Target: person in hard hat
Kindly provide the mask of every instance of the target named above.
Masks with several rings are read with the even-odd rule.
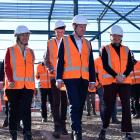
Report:
[[[104,112],[103,121],[103,125],[99,135],[99,140],[105,140],[106,135],[106,131],[109,126],[112,111],[116,102],[116,96],[119,95],[121,101],[122,107],[122,116],[121,131],[126,133],[125,140],[133,140],[132,135],[131,137],[132,127],[131,119],[130,106],[130,100],[131,88],[130,83],[131,85],[131,79],[129,75],[133,68],[133,64],[131,56],[130,50],[127,46],[122,45],[123,31],[121,27],[117,25],[114,25],[111,29],[110,33],[110,37],[111,43],[108,45],[104,46],[103,50],[102,51],[102,61],[105,72],[102,79],[104,84],[103,86],[104,92],[104,101],[105,105]]]
[[[139,103],[140,97],[140,92],[139,94],[140,88],[140,61],[139,61],[134,58],[134,54],[132,53],[131,53],[134,66],[134,67],[130,74],[132,81],[132,86],[131,84],[132,91],[131,89],[132,94],[131,92],[131,97],[134,103],[134,107],[133,105],[134,109],[133,107],[135,113],[133,117],[135,119],[139,119],[140,117],[140,101]]]
[[[95,66],[96,76],[96,93],[97,93],[99,97],[99,101],[100,115],[102,121],[103,121],[104,105],[103,94],[104,90],[103,92],[103,86],[105,82],[104,83],[102,79],[103,77],[104,72],[101,56],[101,49],[99,52],[99,57],[96,58],[94,62]],[[117,118],[117,104],[115,104],[113,109],[111,117],[112,121],[112,123],[116,124],[120,124],[120,122]]]
[[[80,15],[76,15],[72,20],[72,24],[74,31],[72,35],[68,35],[62,38],[62,42],[61,42],[58,54],[57,72],[56,79],[56,84],[58,88],[61,88],[64,82],[67,92],[70,105],[71,113],[70,111],[71,117],[71,125],[72,133],[71,137],[75,140],[82,140],[82,125],[81,127],[82,121],[82,116],[88,89],[90,90],[94,89],[95,85],[95,71],[93,63],[93,60],[92,47],[89,41],[84,38],[84,35],[86,31],[86,27],[88,22],[86,18],[84,16]]]
[[[51,91],[51,89],[50,76],[47,68],[44,62],[42,62],[38,64],[36,68],[36,74],[35,74],[37,81],[38,79],[39,84],[39,88],[41,95],[41,108],[42,122],[47,122],[47,105],[46,107],[47,100],[47,96],[51,107],[51,112],[53,108],[53,99]]]
[[[16,38],[16,44],[8,48],[7,48],[5,57],[4,61],[5,81],[5,88],[6,96],[8,97],[9,107],[9,129],[10,135],[12,140],[17,140],[17,126],[20,115],[23,122],[23,130],[24,140],[30,140],[32,139],[31,128],[31,107],[32,99],[35,88],[34,65],[34,61],[35,59],[33,50],[28,47],[28,43],[30,35],[30,31],[27,27],[23,25],[19,25],[16,29],[14,33],[14,34]]]
[[[7,127],[9,124],[8,118],[9,114],[8,116],[9,113],[7,112],[9,112],[8,99],[5,93],[4,91],[3,96],[5,108],[5,117],[4,121],[2,125],[3,127]],[[3,92],[4,86],[4,61],[2,61],[0,65],[0,90],[2,90]],[[22,131],[22,127],[20,125],[20,118],[19,121],[18,126],[17,126],[19,131]]]
[[[66,127],[66,123],[67,105],[67,98],[66,91],[62,90],[61,90],[57,88],[55,82],[56,84],[55,76],[56,78],[56,68],[58,53],[58,51],[60,47],[61,38],[64,36],[66,26],[63,21],[59,20],[55,22],[54,29],[55,33],[55,37],[49,40],[48,39],[47,48],[47,52],[45,52],[44,59],[45,62],[50,74],[51,82],[51,89],[53,97],[53,105],[54,103],[53,112],[54,128],[54,132],[51,134],[56,138],[60,138],[60,135],[68,135],[68,133]]]

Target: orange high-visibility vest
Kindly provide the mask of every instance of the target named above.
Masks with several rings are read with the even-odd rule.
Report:
[[[107,50],[108,58],[108,63],[111,68],[118,74],[123,74],[126,69],[127,65],[128,59],[129,48],[125,46],[121,46],[120,49],[120,58],[118,55],[115,50],[112,46],[111,43],[109,46],[105,46],[106,52]],[[111,77],[107,74],[109,73],[107,73],[103,75],[103,83],[109,84],[110,83],[116,83],[116,79],[113,77]],[[124,82],[123,83],[131,84],[129,83],[131,83],[131,79],[130,76],[127,76]]]
[[[50,59],[50,61],[52,65],[54,68],[55,69],[56,69],[58,54],[58,48],[57,43],[55,38],[52,39],[51,38],[48,42],[48,48],[46,49],[49,49]]]
[[[83,38],[82,41],[82,49],[80,54],[76,47],[72,40],[71,40],[70,36],[66,36],[63,38],[64,44],[64,69],[62,78],[65,79],[80,78],[81,76],[84,80],[85,79],[89,80],[89,57],[91,48],[90,44],[87,40]]]
[[[130,74],[131,80],[132,78],[132,84],[140,84],[140,61],[137,61],[135,65],[134,64],[134,69],[133,70]]]
[[[51,88],[50,78],[49,73],[47,67],[42,65],[43,64],[38,64],[37,66],[36,75],[36,79],[39,80],[40,88]]]
[[[56,40],[56,38],[53,38],[48,41],[48,45],[47,49],[49,50],[49,60],[54,69],[56,70],[57,61],[58,55],[58,48]],[[56,74],[55,73],[53,74],[49,74],[51,75],[49,76],[54,78]]]
[[[98,79],[100,84],[103,85],[108,85],[112,83],[112,81],[107,79],[112,79],[113,81],[113,77],[104,70],[102,61],[101,57],[97,57],[99,58],[96,58],[94,62],[95,66],[95,70],[98,75]]]
[[[7,49],[11,50],[10,51],[10,63],[12,70],[13,73],[12,73],[15,85],[12,89],[20,89],[24,88],[29,89],[33,89],[34,91],[35,87],[34,70],[34,56],[33,51],[29,48],[25,48],[25,56],[26,54],[25,58],[24,58],[20,49],[18,45],[15,45]],[[10,89],[9,85],[8,84],[8,80],[6,76],[5,78],[5,85],[6,89]]]

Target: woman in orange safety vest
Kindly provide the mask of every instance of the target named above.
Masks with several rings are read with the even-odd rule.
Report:
[[[107,73],[103,74],[103,80],[102,78],[104,85],[103,84],[104,92],[104,102],[105,104],[103,122],[103,126],[99,134],[99,139],[105,140],[106,134],[106,130],[109,126],[112,111],[116,102],[116,98],[118,94],[119,96],[121,101],[122,107],[122,118],[121,129],[123,133],[124,131],[126,135],[125,138],[127,140],[133,140],[132,135],[131,137],[132,125],[131,121],[130,104],[130,92],[131,88],[130,83],[131,85],[131,79],[129,75],[133,68],[133,64],[131,56],[130,50],[127,46],[122,45],[123,31],[121,27],[117,25],[113,25],[110,32],[110,37],[111,43],[103,48],[102,51],[102,55],[101,53],[102,59],[103,67],[106,72]]]
[[[9,129],[10,135],[12,140],[17,140],[17,126],[20,116],[23,122],[23,131],[24,139],[32,140],[31,127],[31,107],[32,99],[35,88],[34,64],[35,59],[33,50],[28,47],[28,44],[30,33],[29,29],[25,26],[24,25],[20,25],[15,29],[16,44],[8,48],[7,49],[4,61],[5,81],[5,88],[6,96],[8,97],[9,107]]]

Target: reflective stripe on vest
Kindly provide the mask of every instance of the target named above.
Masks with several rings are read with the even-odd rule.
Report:
[[[105,74],[101,77],[106,78],[111,78],[113,77],[109,74]]]
[[[48,79],[42,80],[42,78],[40,82],[50,82],[50,79]],[[42,77],[46,76],[47,78],[48,74],[40,74],[40,77]]]
[[[64,71],[69,71],[76,70],[80,70],[80,67],[78,66],[74,66],[76,67],[72,66],[71,58],[70,51],[70,49],[68,39],[69,38],[65,36],[64,38],[66,43],[66,50],[67,56],[68,64],[67,68],[64,68]],[[88,67],[83,67],[83,65],[81,70],[85,72],[88,72]],[[89,48],[88,43],[86,40],[86,43],[90,54],[90,48],[89,50],[90,46]],[[89,61],[89,60],[88,59],[88,61]]]
[[[11,54],[13,65],[13,77],[14,81],[23,81],[24,82],[25,81],[30,82],[34,82],[35,81],[34,78],[34,73],[33,73],[32,77],[29,78],[25,77],[27,78],[19,77],[15,76],[17,75],[16,66],[16,58],[14,50],[14,47],[10,48],[11,50]],[[32,52],[31,53],[32,55]]]

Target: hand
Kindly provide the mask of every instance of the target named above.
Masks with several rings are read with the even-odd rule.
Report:
[[[14,88],[15,84],[14,82],[9,82],[9,86],[10,88]]]
[[[54,79],[56,75],[56,71],[54,70],[49,71],[50,74],[50,78]]]
[[[49,71],[50,74],[56,74],[56,71],[54,70]]]
[[[90,90],[94,90],[95,88],[95,83],[89,82],[89,86],[88,89]]]
[[[63,87],[64,83],[62,80],[56,80],[56,84],[57,88],[61,89]]]
[[[126,77],[124,75],[120,74],[119,73],[116,77],[117,84],[118,83],[123,83],[123,81],[124,81]]]

